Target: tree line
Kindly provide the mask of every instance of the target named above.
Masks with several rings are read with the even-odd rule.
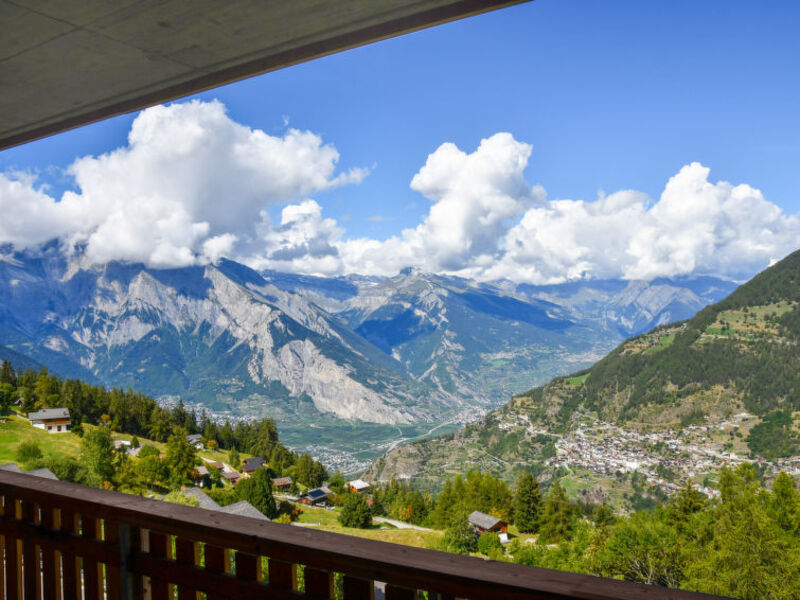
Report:
[[[321,484],[326,475],[324,466],[307,455],[298,455],[280,443],[275,422],[269,418],[248,422],[218,423],[210,419],[206,413],[187,409],[182,402],[171,408],[163,408],[147,395],[129,390],[96,386],[74,379],[63,379],[51,373],[43,366],[39,371],[15,369],[7,360],[0,363],[0,411],[6,412],[12,404],[21,403],[20,409],[25,413],[46,408],[69,408],[73,432],[79,435],[83,433],[82,424],[102,424],[111,430],[170,444],[177,435],[200,434],[208,446],[232,451],[234,458],[240,452],[262,457],[268,462],[275,477],[290,473],[305,485],[316,486]],[[62,465],[58,465],[67,480],[79,479],[80,465],[67,469]],[[159,477],[157,481],[169,482],[169,477]]]

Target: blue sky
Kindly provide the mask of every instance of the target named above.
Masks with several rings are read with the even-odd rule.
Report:
[[[533,146],[523,177],[530,184],[541,184],[549,199],[596,200],[599,191],[638,190],[656,202],[670,177],[695,160],[712,170],[708,180],[750,184],[790,216],[800,211],[796,172],[800,156],[800,6],[797,2],[577,1],[537,1],[378,43],[217,89],[197,96],[201,100],[219,99],[231,120],[278,137],[290,127],[313,132],[339,151],[339,170],[365,166],[371,170],[361,183],[321,189],[310,195],[345,232],[343,236],[384,240],[424,221],[433,201],[408,185],[427,159],[443,142],[452,142],[468,155],[496,132],[509,132],[515,140]],[[76,183],[60,171],[79,156],[98,155],[123,145],[135,115],[127,115],[1,153],[0,171],[21,170],[36,172],[55,198]],[[279,220],[280,201],[268,208],[274,220]]]

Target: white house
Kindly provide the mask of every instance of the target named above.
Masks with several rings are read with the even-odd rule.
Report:
[[[45,409],[28,414],[28,419],[33,426],[44,430],[50,433],[70,432],[71,423],[69,410],[65,408],[56,408],[54,409]]]

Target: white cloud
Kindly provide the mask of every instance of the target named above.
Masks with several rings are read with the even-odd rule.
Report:
[[[622,190],[591,201],[547,198],[542,187],[529,185],[524,176],[533,148],[504,132],[488,137],[470,154],[447,142],[431,153],[409,185],[430,201],[430,208],[419,224],[387,239],[348,238],[342,225],[324,216],[322,206],[307,196],[330,187],[361,181],[367,172],[360,168],[337,174],[338,152],[313,133],[290,130],[278,138],[233,122],[219,103],[192,102],[144,110],[133,123],[127,145],[103,156],[79,158],[70,168],[79,192],[68,192],[57,202],[25,174],[0,174],[0,242],[27,248],[59,236],[67,248],[80,247],[86,260],[103,263],[112,260],[141,261],[155,267],[184,266],[231,257],[256,267],[326,275],[349,273],[392,275],[407,266],[487,280],[502,278],[535,283],[556,282],[584,277],[641,279],[688,274],[712,274],[745,278],[800,246],[800,218],[787,215],[752,186],[709,181],[709,169],[697,163],[688,164],[670,179],[656,202],[638,191]],[[280,221],[272,224],[267,209],[282,205]]]
[[[104,155],[79,158],[68,168],[80,192],[66,192],[59,202],[34,188],[31,181],[15,181],[6,176],[0,183],[0,204],[14,208],[0,227],[0,240],[21,247],[35,245],[47,237],[62,237],[70,247],[80,242],[85,249],[85,260],[102,263],[111,260],[140,261],[155,267],[182,266],[218,257],[221,252],[233,252],[236,241],[243,246],[254,243],[254,223],[259,222],[263,210],[334,186],[360,182],[367,172],[360,168],[337,174],[338,151],[314,133],[291,129],[281,138],[233,122],[220,102],[191,102],[151,108],[141,112],[132,125],[127,145]]]

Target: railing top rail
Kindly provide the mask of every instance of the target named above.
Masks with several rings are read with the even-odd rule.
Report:
[[[46,506],[68,510],[214,545],[318,568],[344,572],[353,576],[422,589],[442,586],[469,590],[470,598],[567,598],[585,600],[709,600],[715,596],[502,562],[491,561],[327,532],[289,526],[220,512],[185,506],[60,481],[48,480],[17,473],[0,471],[0,493]]]

